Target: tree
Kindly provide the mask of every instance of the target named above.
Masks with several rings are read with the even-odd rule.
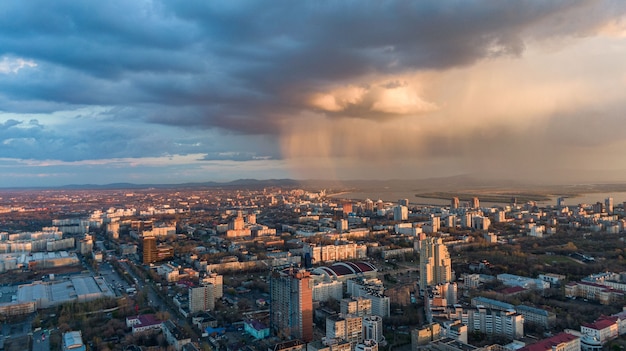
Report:
[[[563,249],[567,251],[573,252],[578,250],[577,246],[572,242],[571,241],[564,245]]]

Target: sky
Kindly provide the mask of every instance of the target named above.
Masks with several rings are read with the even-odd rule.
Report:
[[[226,181],[242,178],[346,179],[419,179],[460,175],[552,183],[626,181],[626,1],[561,0],[549,1],[427,1],[237,1],[138,0],[80,1],[0,1],[0,187],[43,186],[129,182],[142,184]]]

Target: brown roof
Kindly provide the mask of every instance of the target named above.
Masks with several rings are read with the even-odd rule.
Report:
[[[554,346],[564,343],[570,342],[580,337],[563,332],[547,339],[542,340],[532,344],[525,346],[518,351],[551,351]]]

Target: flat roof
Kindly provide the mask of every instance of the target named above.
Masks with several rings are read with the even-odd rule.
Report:
[[[20,303],[33,301],[37,301],[40,306],[44,308],[76,299],[90,300],[96,298],[107,296],[115,296],[115,294],[111,291],[103,277],[81,276],[75,276],[68,279],[47,282],[37,281],[30,284],[19,285],[17,292],[17,302]]]

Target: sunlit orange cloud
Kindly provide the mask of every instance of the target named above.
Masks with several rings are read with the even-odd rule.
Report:
[[[626,18],[622,17],[603,24],[597,29],[598,34],[605,36],[622,38],[626,38]]]
[[[436,104],[424,99],[423,85],[429,80],[430,73],[419,72],[408,75],[370,76],[364,77],[348,84],[340,84],[328,87],[326,91],[314,93],[309,99],[309,105],[313,108],[323,112],[354,117],[371,118],[377,114],[384,115],[404,115],[425,113],[437,110]]]
[[[576,143],[577,134],[588,133],[585,139],[593,139],[604,146],[614,141],[603,139],[597,130],[582,130],[568,127],[568,115],[580,119],[579,114],[585,111],[605,113],[622,105],[626,98],[626,87],[622,72],[626,72],[626,41],[618,36],[599,36],[580,39],[556,51],[538,42],[530,42],[522,58],[505,57],[486,59],[467,67],[437,72],[408,72],[404,75],[380,76],[339,84],[311,97],[311,105],[317,110],[286,121],[281,136],[282,152],[296,175],[324,173],[336,178],[346,178],[347,169],[368,171],[374,163],[380,169],[409,163],[419,174],[419,169],[434,166],[460,173],[488,168],[508,167],[513,171],[546,166],[566,168],[584,156],[590,156],[587,166],[608,161],[626,163],[626,157],[621,153],[606,155],[607,149],[590,149]],[[363,119],[353,115],[355,104],[369,107]],[[381,82],[403,82],[392,89],[385,89]],[[560,134],[569,134],[574,137],[563,139]],[[562,145],[563,140],[571,140],[570,145]]]

